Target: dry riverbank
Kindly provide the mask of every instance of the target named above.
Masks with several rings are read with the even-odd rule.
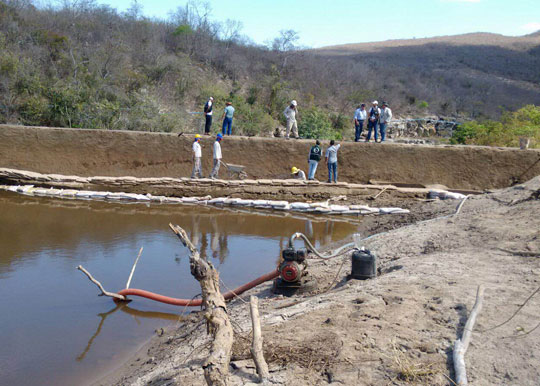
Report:
[[[540,176],[526,183],[493,193],[471,197],[465,203],[459,215],[400,227],[400,224],[454,212],[457,202],[415,203],[415,218],[379,217],[369,219],[361,225],[365,234],[398,227],[392,231],[366,241],[365,246],[378,254],[380,274],[376,279],[365,281],[345,280],[350,268],[348,256],[341,270],[343,258],[310,262],[310,274],[317,279],[318,288],[312,293],[290,298],[275,297],[270,292],[270,283],[250,291],[259,296],[266,355],[274,382],[279,384],[312,385],[336,382],[349,385],[393,384],[451,384],[448,378],[453,376],[451,353],[453,340],[460,335],[473,303],[477,285],[482,284],[486,287],[484,307],[479,317],[466,359],[471,383],[479,385],[496,384],[534,385],[539,382],[540,328],[528,334],[539,322],[540,295],[533,297],[510,322],[496,329],[485,331],[507,320],[540,284],[540,258],[514,255],[510,251],[540,252]],[[161,336],[157,336],[130,361],[98,384],[205,385],[201,365],[206,355],[208,338],[196,312]],[[247,305],[237,298],[228,307],[236,332],[230,380],[232,386],[253,382],[254,367],[248,351],[250,325]]]

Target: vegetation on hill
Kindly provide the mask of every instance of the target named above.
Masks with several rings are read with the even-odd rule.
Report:
[[[454,130],[451,142],[455,144],[471,144],[491,146],[510,146],[515,147],[519,146],[519,138],[529,138],[531,141],[531,147],[540,147],[540,106],[528,105],[514,112],[504,112],[499,120],[495,120],[473,121],[464,123]]]
[[[221,23],[212,21],[208,4],[192,0],[172,13],[167,20],[154,20],[143,17],[136,1],[127,12],[121,13],[107,6],[97,5],[94,0],[64,1],[60,7],[35,7],[31,0],[0,0],[0,122],[50,126],[159,131],[201,131],[204,119],[198,113],[209,96],[215,97],[215,131],[219,130],[221,110],[227,100],[237,108],[232,130],[237,134],[258,135],[271,133],[283,120],[283,110],[292,99],[298,100],[300,109],[299,131],[304,137],[341,138],[351,133],[352,113],[359,103],[384,98],[398,115],[437,115],[482,119],[499,117],[501,108],[515,109],[529,103],[540,104],[540,74],[533,69],[540,67],[540,38],[537,45],[533,35],[516,47],[451,44],[443,41],[406,47],[378,44],[377,49],[315,50],[296,50],[298,35],[292,30],[284,31],[265,47],[257,46],[241,34],[241,24],[231,20]]]

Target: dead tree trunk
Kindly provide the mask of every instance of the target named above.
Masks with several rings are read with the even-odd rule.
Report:
[[[203,302],[204,316],[207,321],[208,331],[212,334],[214,339],[212,343],[209,356],[203,365],[204,372],[206,381],[209,386],[223,386],[227,385],[228,371],[232,349],[233,339],[233,328],[228,316],[225,300],[220,291],[219,284],[219,274],[212,264],[200,258],[200,254],[183,229],[177,225],[168,224],[174,233],[179,237],[182,242],[190,251],[190,265],[191,273],[200,284]]]

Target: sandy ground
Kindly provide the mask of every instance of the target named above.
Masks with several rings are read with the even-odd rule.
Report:
[[[507,320],[540,285],[540,258],[516,255],[508,251],[540,252],[540,176],[529,182],[489,194],[469,197],[458,215],[429,221],[417,221],[455,212],[457,201],[415,202],[403,206],[413,209],[413,215],[371,217],[362,223],[360,231],[365,235],[387,232],[365,241],[365,246],[378,255],[378,278],[364,281],[346,280],[351,268],[349,255],[325,261],[311,260],[309,271],[319,284],[313,292],[286,298],[270,293],[270,284],[262,285],[230,303],[229,312],[236,332],[229,381],[230,385],[244,385],[256,381],[254,365],[249,355],[250,335],[249,306],[243,301],[254,294],[260,298],[265,354],[270,367],[272,384],[295,385],[343,384],[348,385],[412,384],[451,385],[453,377],[452,342],[460,336],[475,299],[477,286],[482,283],[486,288],[483,308],[478,318],[466,359],[469,381],[475,385],[540,385],[540,328],[533,330],[540,322],[540,292],[530,299],[514,318],[499,328],[488,330]],[[198,313],[194,312],[176,326],[159,333],[127,363],[97,384],[168,385],[205,385],[201,364],[207,356],[209,337]]]

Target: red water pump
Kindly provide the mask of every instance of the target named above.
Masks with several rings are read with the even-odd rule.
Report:
[[[280,275],[276,280],[274,284],[274,292],[281,292],[280,289],[295,289],[300,288],[302,277],[306,275],[307,261],[306,262],[307,254],[307,249],[303,248],[300,249],[290,248],[283,249],[282,254],[282,262],[281,262],[278,270]]]

